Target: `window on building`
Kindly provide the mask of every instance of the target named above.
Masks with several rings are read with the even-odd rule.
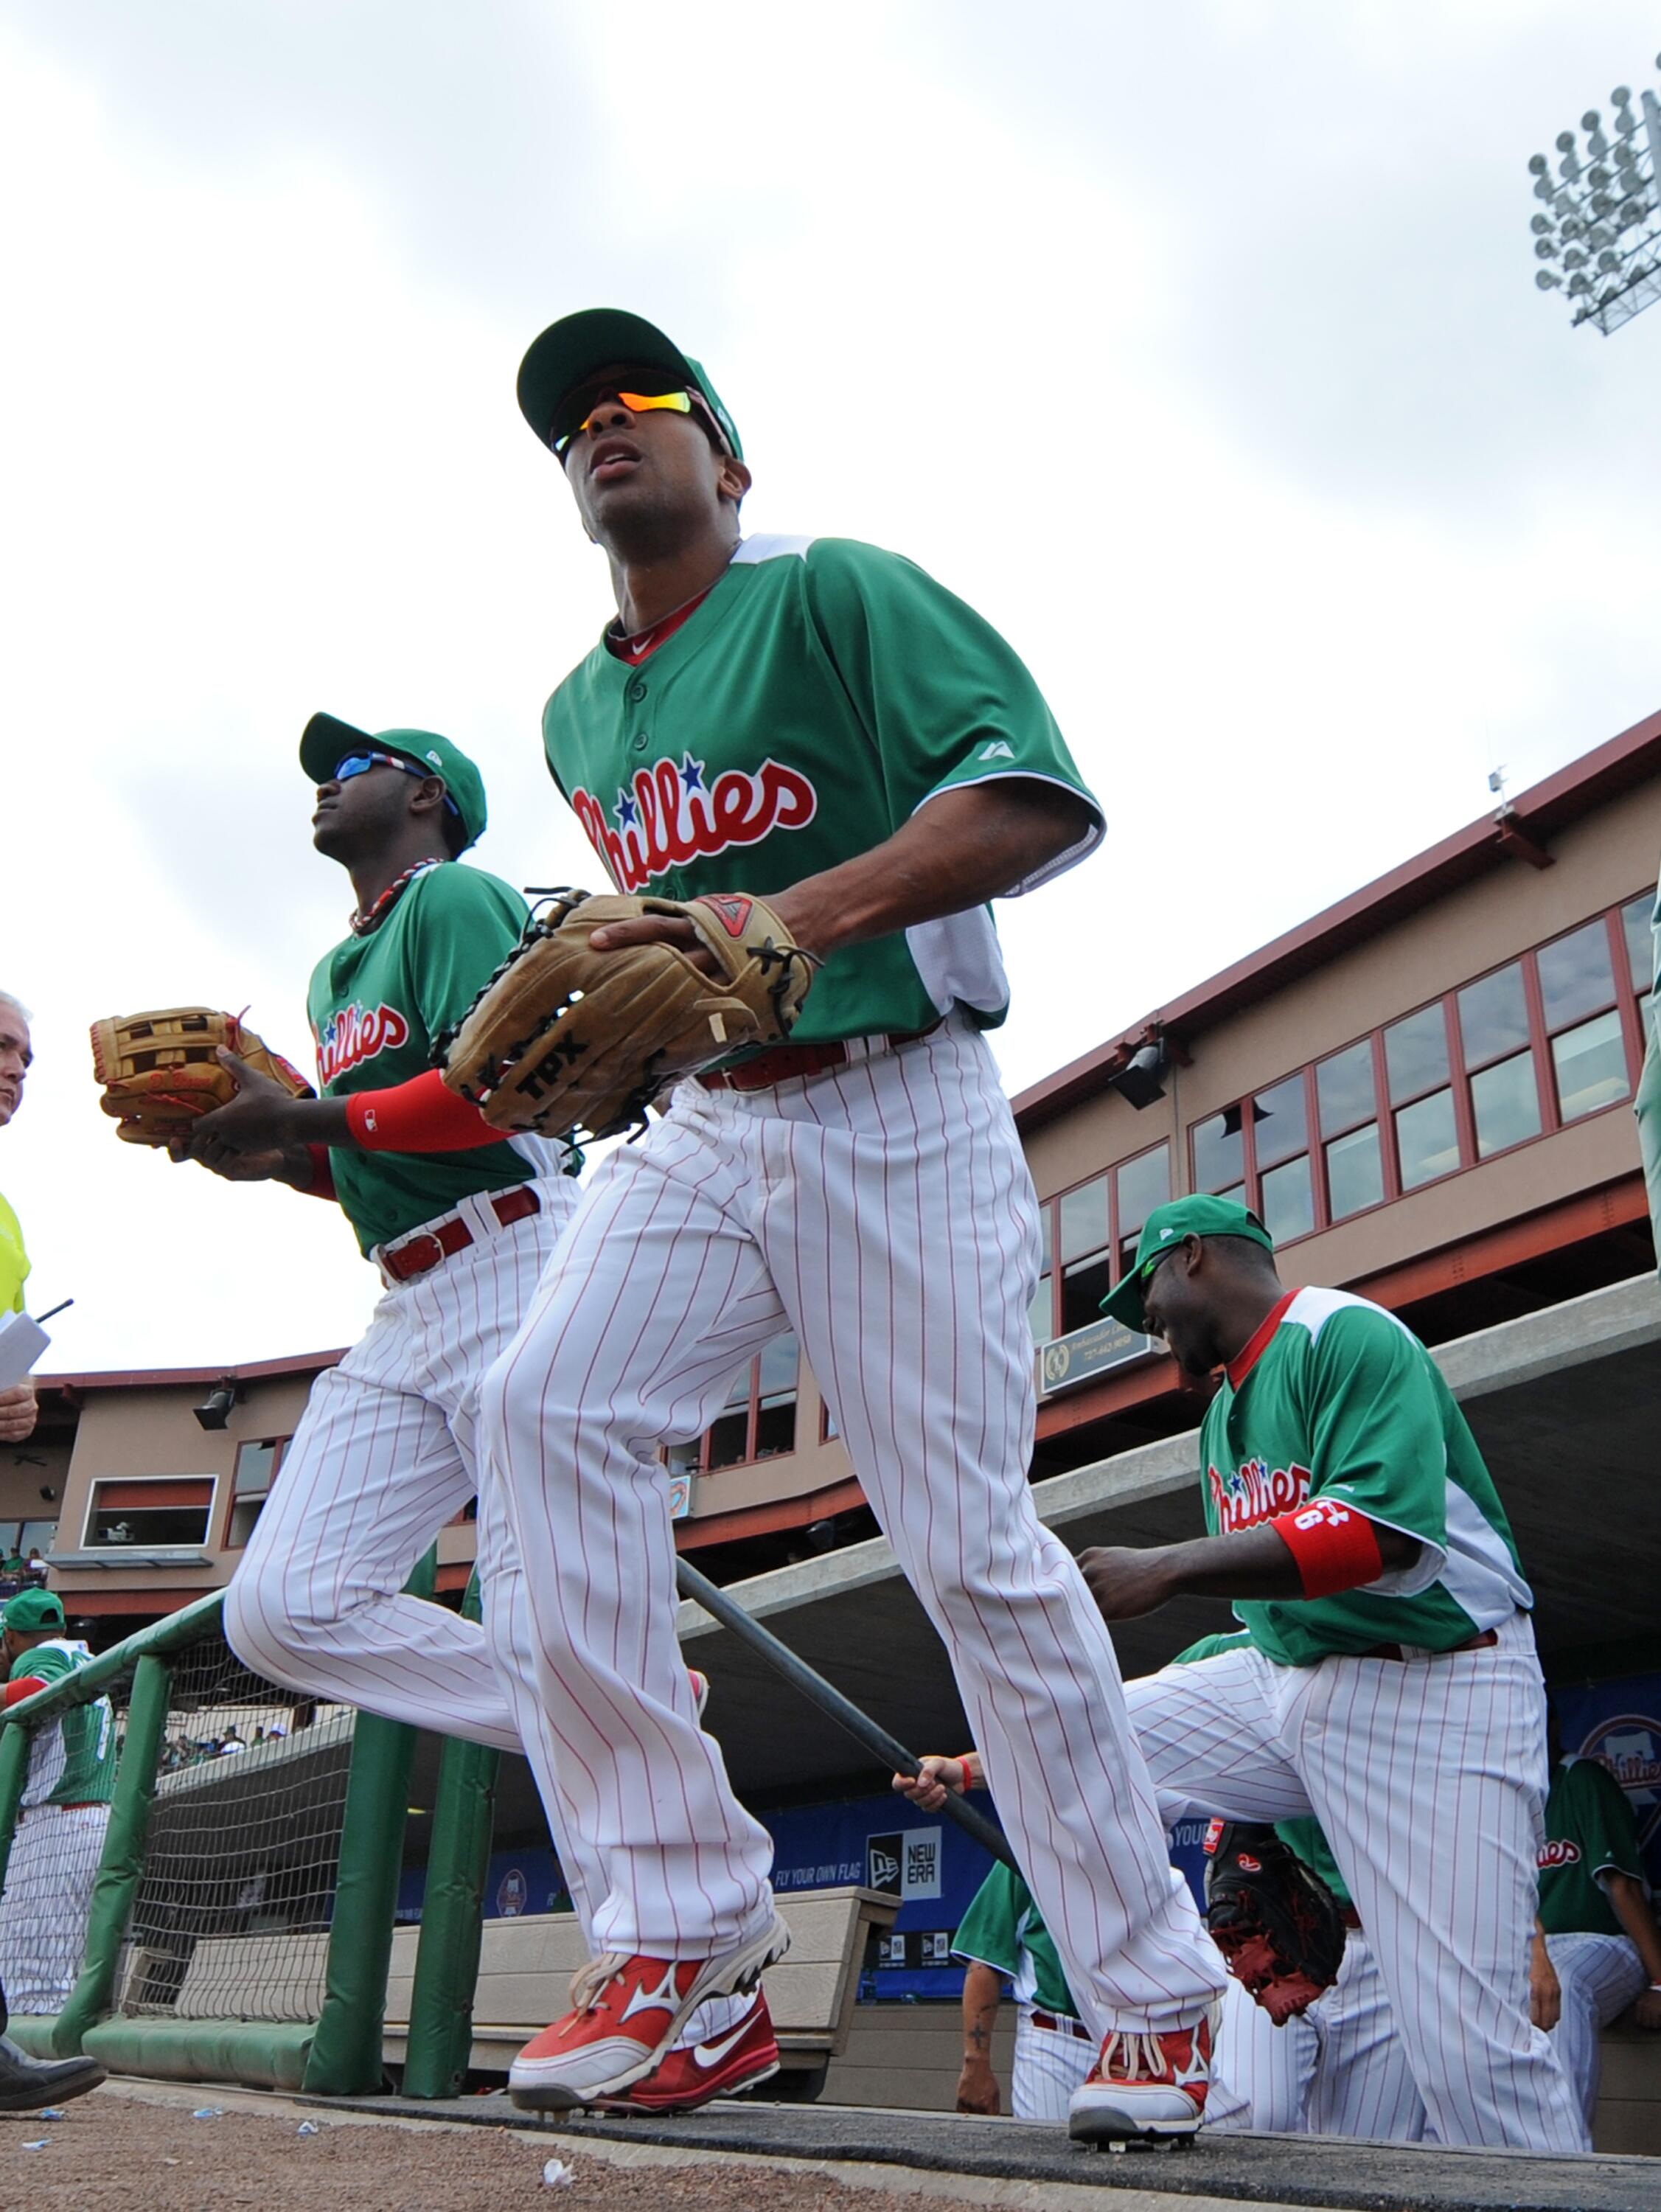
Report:
[[[211,1476],[114,1480],[94,1483],[89,1501],[83,1541],[88,1548],[203,1545],[207,1540],[215,1481]]]
[[[1243,1198],[1245,1185],[1244,1106],[1236,1104],[1193,1127],[1192,1136],[1195,1189],[1203,1193]]]
[[[1101,1285],[1096,1306],[1111,1288],[1118,1273],[1133,1264],[1137,1238],[1150,1213],[1171,1198],[1169,1144],[1163,1142],[1115,1168],[1117,1226],[1120,1264]]]
[[[1068,1334],[1099,1318],[1100,1300],[1106,1296],[1114,1278],[1110,1215],[1110,1177],[1105,1174],[1061,1196],[1056,1209],[1058,1251],[1060,1266],[1059,1334]]]
[[[1629,1097],[1635,1084],[1651,1011],[1653,897],[1648,891],[1263,1091],[1191,1127],[1194,1188],[1241,1198],[1256,1207],[1278,1243],[1286,1243]]]
[[[1661,908],[1661,894],[1645,893],[1625,904],[1622,910],[1622,930],[1626,945],[1630,986],[1638,999],[1640,1033],[1646,1040],[1651,1032],[1652,988],[1657,962],[1657,916]]]
[[[241,1549],[246,1545],[270,1492],[288,1437],[244,1443],[239,1446],[233,1477],[233,1493],[225,1539],[226,1548]]]
[[[1382,1158],[1377,1118],[1377,1086],[1372,1040],[1367,1038],[1317,1064],[1316,1081],[1330,1219],[1337,1221],[1381,1202],[1385,1194]]]
[[[1464,1068],[1469,1075],[1476,1146],[1479,1159],[1537,1135],[1543,1127],[1523,963],[1518,960],[1457,992],[1456,1003]]]
[[[1615,972],[1609,928],[1603,916],[1543,949],[1537,955],[1542,1005],[1550,1046],[1560,1116],[1567,1123],[1627,1097],[1631,1089],[1622,1027],[1616,994]]]
[[[1386,1027],[1383,1033],[1387,1083],[1392,1112],[1400,1184],[1404,1192],[1458,1170],[1461,1162],[1452,1080],[1446,1009],[1440,1000]]]
[[[1044,1276],[1030,1311],[1034,1340],[1040,1344],[1100,1321],[1101,1302],[1134,1255],[1137,1239],[1149,1213],[1171,1196],[1170,1146],[1164,1141],[1042,1205]]]
[[[1046,1204],[1040,1208],[1041,1238],[1040,1278],[1030,1310],[1031,1328],[1035,1345],[1047,1342],[1058,1333],[1055,1315],[1055,1282],[1053,1267],[1052,1206]]]
[[[724,1408],[701,1441],[670,1455],[675,1471],[701,1468],[706,1472],[764,1459],[794,1449],[799,1358],[797,1340],[787,1332],[772,1340],[735,1379]]]
[[[1258,1212],[1277,1243],[1285,1243],[1312,1231],[1317,1219],[1309,1144],[1309,1117],[1306,1079],[1300,1073],[1258,1094],[1252,1099],[1250,1128],[1258,1184]]]

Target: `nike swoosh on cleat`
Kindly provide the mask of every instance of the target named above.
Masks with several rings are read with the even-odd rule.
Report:
[[[694,2047],[691,2055],[695,2064],[706,2069],[719,2063],[748,2033],[754,2023],[754,2009],[753,2006],[737,2027],[717,2041],[700,2044]]]

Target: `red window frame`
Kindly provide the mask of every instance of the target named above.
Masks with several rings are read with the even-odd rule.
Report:
[[[1121,1249],[1125,1237],[1118,1180],[1122,1171],[1163,1150],[1167,1155],[1167,1192],[1172,1195],[1173,1146],[1169,1136],[1162,1136],[1040,1202],[1046,1246],[1040,1295],[1047,1284],[1050,1295],[1050,1328],[1042,1336],[1034,1329],[1035,1342],[1049,1341],[1067,1332],[1062,1329],[1061,1282],[1064,1270],[1116,1256],[1115,1277],[1122,1264]],[[1107,1185],[1107,1241],[1064,1259],[1061,1258],[1060,1209],[1064,1200],[1104,1179]]]
[[[749,1388],[746,1412],[745,1449],[743,1456],[721,1459],[713,1468],[710,1464],[711,1437],[722,1423],[737,1418],[740,1404],[730,1401],[697,1440],[696,1458],[688,1455],[676,1463],[676,1471],[701,1475],[749,1465],[786,1455],[796,1449],[796,1417],[799,1413],[801,1392],[801,1349],[797,1340],[796,1379],[789,1396],[792,1413],[791,1440],[789,1444],[763,1452],[759,1449],[759,1427],[764,1395],[761,1388],[761,1369],[765,1352],[755,1354],[749,1365]],[[784,1395],[779,1391],[764,1394],[770,1401],[778,1402]],[[824,1415],[821,1407],[821,1441]]]
[[[1629,1105],[1639,1082],[1645,1051],[1643,1003],[1649,994],[1650,979],[1634,977],[1634,951],[1627,936],[1626,910],[1652,896],[1643,890],[1462,981],[1437,997],[1391,1016],[1390,1020],[1188,1125],[1187,1165],[1191,1188],[1199,1190],[1196,1135],[1221,1113],[1240,1111],[1246,1202],[1261,1210],[1262,1184],[1252,1105],[1256,1099],[1302,1074],[1314,1201],[1312,1236],[1380,1208],[1609,1111]],[[1619,1012],[1628,1079],[1627,1091],[1565,1124],[1560,1112],[1552,1041],[1611,1010]],[[1547,1019],[1538,963],[1542,953],[1601,921],[1609,941],[1615,995],[1551,1027]],[[1536,1132],[1478,1158],[1472,1077],[1525,1050],[1531,1055],[1541,1122]],[[1522,970],[1528,1039],[1473,1064],[1466,1054],[1458,1001],[1459,993],[1515,965]],[[1456,1164],[1404,1191],[1396,1117],[1400,1112],[1450,1086],[1458,1153]],[[1449,1073],[1395,1097],[1391,1092],[1385,1034],[1415,1016],[1438,1006],[1444,1012]],[[1378,1125],[1382,1194],[1373,1205],[1333,1218],[1326,1154],[1328,1145],[1373,1123]],[[1320,1066],[1365,1044],[1370,1050],[1373,1090],[1372,1111],[1329,1127],[1321,1116],[1317,1075]]]
[[[293,1440],[292,1433],[276,1437],[246,1438],[239,1443],[228,1486],[229,1497],[225,1516],[221,1550],[246,1549],[246,1544],[233,1543],[232,1534],[235,1523],[237,1505],[242,1498],[260,1495],[262,1505],[270,1498],[289,1445]],[[266,1487],[263,1494],[240,1490],[238,1479],[243,1452],[250,1448],[270,1447],[273,1455]]]

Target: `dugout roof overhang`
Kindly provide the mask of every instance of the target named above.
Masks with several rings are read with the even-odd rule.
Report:
[[[1655,1595],[1661,1553],[1661,1482],[1658,1482],[1657,1408],[1661,1406],[1661,1290],[1652,1273],[1441,1346],[1434,1354],[1465,1408],[1510,1512],[1537,1598],[1538,1635],[1549,1674],[1555,1653],[1585,1671],[1587,1654],[1661,1632]],[[914,1751],[960,1750],[969,1739],[942,1647],[883,1540],[879,1539],[730,1586],[745,1607]],[[709,1719],[740,1793],[759,1802],[872,1787],[870,1759],[698,1607],[684,1604],[680,1626],[688,1659],[712,1678]],[[1098,1543],[1150,1545],[1203,1534],[1195,1431],[1055,1476],[1034,1486],[1041,1516],[1075,1549]],[[1114,1630],[1126,1675],[1155,1669],[1198,1635],[1231,1624],[1222,1603],[1195,1599]]]

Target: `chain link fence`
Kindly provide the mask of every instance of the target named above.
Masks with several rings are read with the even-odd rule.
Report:
[[[355,1714],[349,1708],[307,1702],[249,1672],[216,1632],[176,1654],[143,1860],[117,1978],[116,2011],[130,2017],[297,2022],[321,2014]]]

